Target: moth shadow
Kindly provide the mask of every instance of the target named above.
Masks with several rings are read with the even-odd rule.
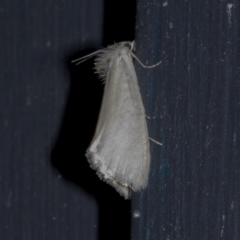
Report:
[[[96,50],[88,48],[86,51],[67,57],[66,66],[70,72],[71,84],[65,112],[63,117],[62,124],[51,154],[51,162],[54,168],[58,170],[64,179],[77,185],[86,193],[95,197],[98,203],[99,211],[99,240],[104,240],[113,239],[113,232],[117,235],[114,239],[130,239],[130,201],[126,201],[110,186],[98,178],[95,171],[91,169],[85,155],[87,149],[94,134],[100,108],[104,87],[100,80],[93,70],[93,58],[79,65],[72,64],[71,61],[72,60]]]

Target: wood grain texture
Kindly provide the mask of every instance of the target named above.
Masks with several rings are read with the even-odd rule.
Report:
[[[143,61],[153,64],[161,59],[163,63],[160,67],[147,71],[136,64],[139,83],[146,112],[149,117],[148,123],[150,136],[163,144],[162,147],[151,143],[151,167],[148,187],[145,191],[133,195],[132,206],[132,212],[136,211],[135,216],[141,216],[132,219],[132,239],[136,240],[157,239],[176,240],[199,239],[203,240],[232,239],[239,239],[240,216],[239,212],[240,204],[240,111],[239,107],[240,91],[240,77],[239,64],[240,60],[239,41],[239,23],[240,19],[239,4],[235,2],[232,6],[226,1],[149,1],[139,0],[137,8],[137,29],[136,34],[137,56]]]
[[[125,40],[120,38],[116,31],[109,31],[110,25],[116,21],[116,26],[120,28],[118,9],[112,7],[112,3],[100,0],[75,0],[71,1],[41,0],[20,2],[15,0],[2,0],[0,6],[0,104],[0,239],[9,240],[55,240],[91,240],[112,239],[112,233],[109,229],[117,233],[118,239],[127,239],[130,235],[130,202],[123,199],[109,186],[99,180],[94,171],[90,167],[84,155],[93,135],[96,124],[102,96],[102,89],[101,82],[93,72],[93,61],[89,61],[78,67],[73,66],[70,61],[116,41]],[[135,14],[130,22],[131,31],[126,22],[135,10],[135,5],[122,2],[131,9],[125,13],[125,18],[122,22],[121,28],[125,27],[124,37],[133,39]],[[121,219],[125,219],[124,224]]]

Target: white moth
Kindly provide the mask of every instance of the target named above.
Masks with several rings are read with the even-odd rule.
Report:
[[[132,59],[133,58],[137,59],[143,67],[154,67],[160,64],[160,62],[152,66],[146,66],[141,63],[133,53],[134,47],[134,42],[120,42],[81,58],[74,61],[80,63],[96,55],[95,68],[99,74],[105,81],[105,85],[104,94],[99,117],[94,137],[86,153],[86,156],[92,168],[96,170],[99,177],[111,185],[126,199],[131,198],[132,191],[139,191],[147,186],[150,162],[149,140],[145,112],[139,88],[136,74]]]

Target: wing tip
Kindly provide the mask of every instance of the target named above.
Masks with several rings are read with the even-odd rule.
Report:
[[[85,155],[87,159],[90,164],[90,167],[95,170],[99,178],[113,187],[114,187],[117,192],[126,199],[131,199],[133,189],[129,185],[116,180],[114,171],[110,170],[112,169],[107,169],[107,167],[102,164],[101,159],[98,158],[95,153],[91,152],[92,151],[87,150],[86,155]]]

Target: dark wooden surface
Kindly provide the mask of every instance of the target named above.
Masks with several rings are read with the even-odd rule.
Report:
[[[90,169],[84,154],[93,135],[101,102],[103,87],[100,80],[92,73],[93,61],[89,61],[77,67],[71,64],[70,61],[116,41],[134,39],[135,17],[135,2],[122,1],[123,5],[117,8],[113,1],[91,0],[75,0],[71,1],[43,0],[27,1],[3,0],[0,5],[0,139],[0,240],[7,240],[83,240],[130,239],[130,201],[126,201],[111,187],[99,180],[94,171]],[[124,18],[120,17],[124,11]]]
[[[152,143],[151,148],[152,161],[148,188],[144,191],[134,195],[132,202],[132,212],[136,211],[140,217],[132,219],[132,239],[137,240],[188,240],[195,240],[240,239],[240,119],[240,55],[239,32],[240,13],[239,2],[219,1],[149,1],[139,0],[137,8],[137,28],[136,32],[137,52],[138,57],[151,65],[160,59],[164,62],[160,67],[147,71],[136,64],[144,103],[146,107],[146,114],[152,118],[148,120],[149,132],[151,137],[163,143],[162,147]]]
[[[240,125],[239,26],[239,3],[222,1],[170,1],[138,0],[136,10],[136,2],[124,0],[119,4],[112,0],[30,1],[3,0],[0,4],[0,189],[0,239],[7,240],[80,240],[130,239],[130,231],[134,240],[174,240],[196,240],[239,239],[240,177]],[[145,63],[150,65],[162,59],[162,65],[154,69],[144,69],[136,63],[136,67],[143,100],[148,117],[149,136],[163,143],[162,147],[151,143],[151,154],[152,158],[148,189],[133,195],[132,206],[115,192],[111,187],[99,180],[94,171],[90,169],[84,154],[93,135],[100,107],[103,87],[92,71],[93,61],[91,60],[77,67],[73,66],[70,61],[114,42],[134,39],[135,25],[136,29],[137,56]]]

